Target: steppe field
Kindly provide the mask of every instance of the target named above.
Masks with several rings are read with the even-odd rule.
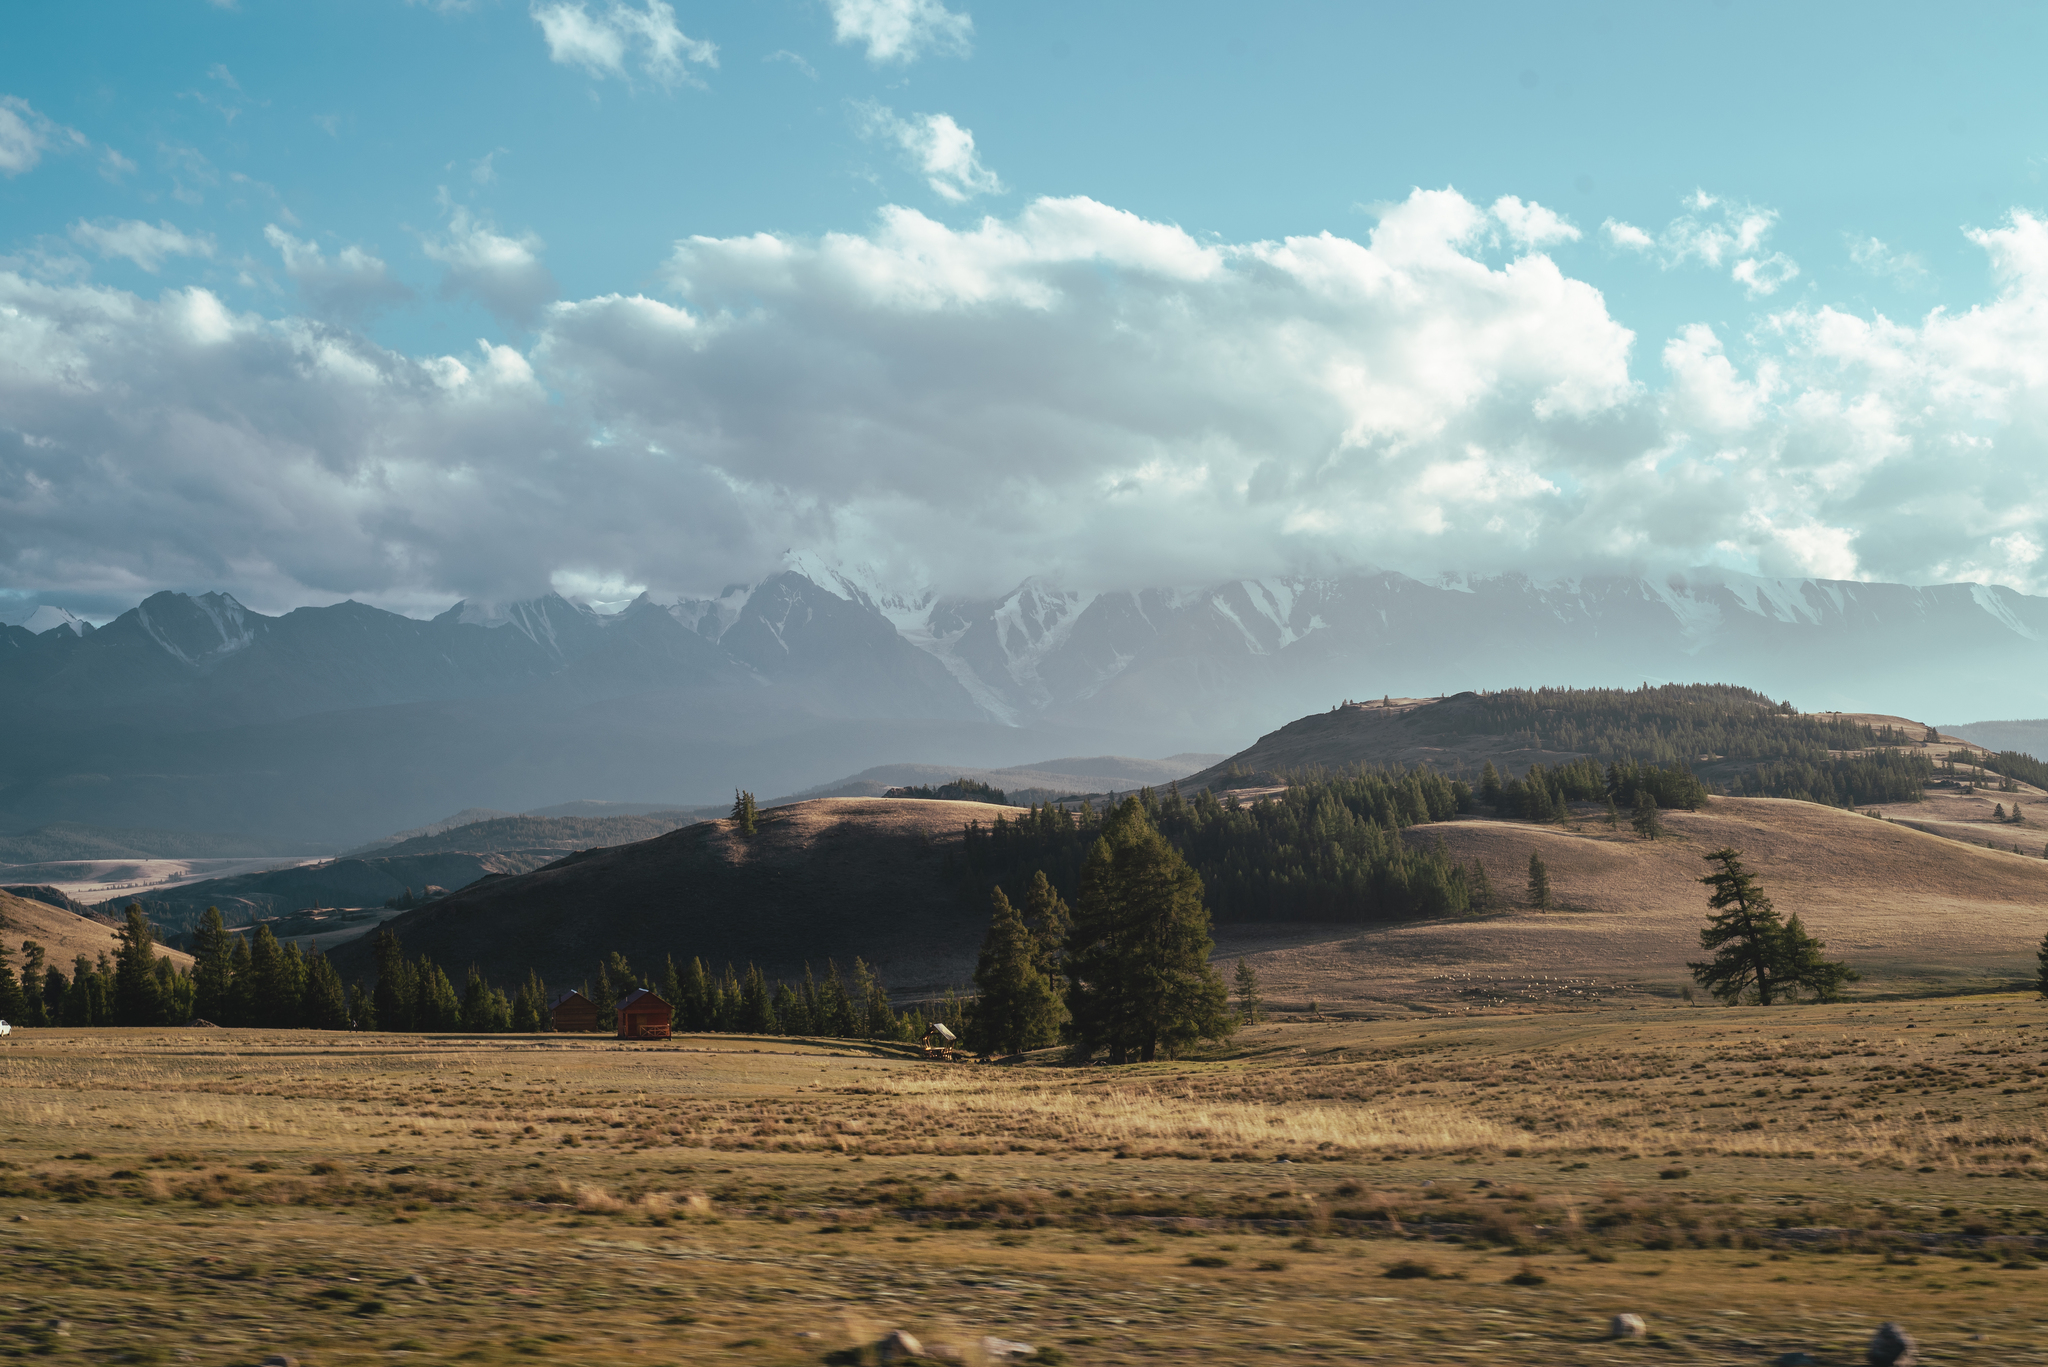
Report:
[[[972,1362],[985,1336],[1029,1345],[1035,1362],[1765,1363],[1790,1352],[1850,1364],[1881,1320],[1903,1321],[1935,1363],[2048,1363],[2048,1003],[2026,995],[1757,1009],[1655,1004],[1258,1025],[1202,1057],[1118,1070],[930,1062],[893,1047],[727,1036],[642,1044],[569,1036],[441,1037],[165,1030],[27,1030],[0,1044],[0,1353],[59,1362],[257,1364],[276,1353],[319,1367],[375,1363],[849,1363],[894,1328]],[[1604,1337],[1619,1312],[1644,1316],[1646,1340]]]

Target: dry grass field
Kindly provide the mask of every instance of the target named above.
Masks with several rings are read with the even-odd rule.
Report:
[[[1904,1321],[1936,1363],[2048,1363],[2048,1003],[2006,995],[1767,1009],[1649,1005],[1259,1026],[1206,1056],[1119,1070],[938,1064],[856,1044],[711,1036],[642,1045],[585,1037],[439,1037],[162,1030],[22,1031],[0,1046],[0,1354],[82,1363],[254,1364],[277,1352],[320,1367],[375,1363],[846,1363],[890,1328],[973,1352],[985,1334],[1032,1345],[1038,1362],[1761,1363],[1794,1351],[1849,1364],[1880,1320]],[[1610,1315],[1643,1314],[1647,1341],[1605,1340]]]

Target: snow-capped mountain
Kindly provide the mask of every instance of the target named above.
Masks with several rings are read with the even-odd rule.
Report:
[[[1281,577],[1145,590],[1102,590],[1034,578],[995,598],[962,598],[804,555],[761,581],[670,603],[645,595],[609,615],[556,595],[500,604],[464,602],[425,622],[353,602],[266,617],[221,594],[157,594],[96,631],[0,625],[0,707],[12,721],[0,829],[50,821],[363,838],[468,805],[524,811],[582,793],[686,803],[713,801],[736,786],[787,793],[883,762],[998,768],[1061,753],[1234,752],[1267,731],[1344,699],[1546,684],[1623,685],[1666,680],[1744,683],[1808,709],[1878,710],[1925,718],[2048,716],[2048,600],[1969,583],[1931,587],[1751,577],[1716,571],[1538,581],[1516,575]]]

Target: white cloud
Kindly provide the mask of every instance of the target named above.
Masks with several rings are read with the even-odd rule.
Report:
[[[1878,237],[1867,236],[1849,238],[1849,253],[1852,263],[1871,274],[1892,279],[1899,284],[1911,286],[1925,283],[1930,275],[1923,261],[1913,253],[1896,251]]]
[[[1903,322],[1803,304],[1777,312],[1744,337],[1687,326],[1630,370],[1635,339],[1594,289],[1539,252],[1488,265],[1499,217],[1446,189],[1388,206],[1369,235],[1218,242],[1087,199],[1041,199],[959,229],[895,206],[862,233],[685,238],[676,244],[657,297],[606,294],[538,308],[529,349],[482,345],[454,356],[403,356],[332,324],[240,314],[203,289],[139,294],[0,271],[0,589],[64,582],[83,590],[219,584],[269,607],[349,594],[417,604],[538,592],[555,579],[695,590],[766,570],[793,544],[860,561],[912,547],[946,590],[1001,589],[1030,572],[1103,588],[1374,565],[1491,570],[1739,563],[1759,571],[1927,581],[1977,577],[2048,592],[2048,364],[2048,220],[2023,213],[1971,233],[1997,283],[1983,303]],[[458,212],[434,247],[455,272],[538,269],[537,246]],[[350,260],[278,229],[272,241],[303,278]]]
[[[354,245],[346,246],[331,260],[314,241],[300,239],[273,224],[265,226],[264,237],[281,254],[286,272],[318,315],[355,320],[414,297],[412,291],[392,275],[384,261]]]
[[[1630,223],[1610,218],[1602,224],[1612,246],[1654,255],[1664,270],[1695,264],[1714,269],[1727,268],[1732,281],[1743,286],[1750,298],[1768,297],[1800,275],[1798,263],[1782,252],[1766,251],[1765,242],[1778,219],[1777,211],[1726,199],[1698,190],[1682,201],[1689,212],[1670,221],[1655,237]]]
[[[1654,247],[1655,241],[1647,232],[1629,223],[1609,218],[1603,222],[1602,228],[1614,246],[1633,251],[1647,251]]]
[[[189,236],[165,220],[154,226],[134,219],[96,223],[81,221],[71,225],[70,235],[74,240],[91,247],[102,257],[125,258],[149,273],[159,272],[165,258],[171,256],[212,257],[216,248],[209,235]]]
[[[1580,230],[1551,210],[1533,201],[1526,203],[1514,196],[1502,196],[1492,205],[1491,212],[1515,244],[1526,249],[1540,249],[1581,238]]]
[[[444,234],[423,240],[424,254],[446,267],[441,288],[442,297],[471,296],[501,318],[520,323],[531,322],[539,308],[559,296],[556,282],[539,257],[544,242],[530,231],[515,238],[498,233],[488,221],[474,217],[466,207],[454,207]]]
[[[698,83],[686,66],[688,62],[717,67],[717,44],[688,37],[676,24],[673,8],[662,0],[646,0],[640,7],[614,0],[593,12],[585,0],[556,0],[552,3],[533,3],[530,13],[542,30],[553,62],[579,67],[595,77],[627,77],[627,58],[636,55],[643,72],[661,84]]]
[[[1002,193],[1004,188],[998,176],[979,162],[972,132],[959,126],[949,114],[914,114],[906,121],[884,106],[868,105],[858,108],[865,136],[884,138],[896,144],[927,179],[928,186],[941,197],[957,203],[979,194]]]
[[[927,52],[942,55],[967,56],[971,50],[972,20],[967,14],[948,11],[940,0],[830,0],[836,42],[864,44],[870,62],[910,62]]]
[[[786,62],[793,66],[808,79],[815,81],[819,78],[816,69],[800,54],[787,50],[777,50],[761,60],[765,62]]]
[[[27,172],[37,166],[46,151],[66,151],[87,147],[89,142],[82,133],[53,121],[32,108],[27,101],[11,96],[0,96],[0,173],[10,177]]]

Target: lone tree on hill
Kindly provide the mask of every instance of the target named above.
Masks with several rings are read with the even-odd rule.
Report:
[[[1640,837],[1650,840],[1658,839],[1664,832],[1656,800],[1647,789],[1639,788],[1636,793],[1631,821],[1632,827]]]
[[[972,1010],[971,1033],[974,1043],[992,1053],[1013,1054],[1051,1044],[1058,1038],[1059,1004],[1052,984],[1040,965],[1038,942],[1000,887],[992,893],[992,919],[982,944],[973,978],[980,995]]]
[[[1256,973],[1247,960],[1240,958],[1237,962],[1234,979],[1235,991],[1238,1001],[1238,1020],[1244,1024],[1256,1024],[1263,1016],[1263,1002]],[[2044,961],[2048,961],[2048,951],[2044,951]]]
[[[1532,906],[1540,910],[1550,910],[1553,906],[1553,896],[1548,875],[1547,866],[1538,853],[1532,849],[1528,869],[1528,897]]]
[[[1772,1005],[1780,994],[1794,997],[1803,988],[1822,1001],[1833,999],[1843,984],[1861,977],[1844,964],[1824,959],[1825,944],[1807,934],[1797,916],[1783,923],[1755,877],[1742,865],[1740,851],[1725,847],[1704,856],[1718,870],[1699,880],[1711,888],[1709,924],[1700,931],[1701,948],[1714,952],[1711,960],[1688,964],[1699,984],[1730,1005],[1753,989],[1760,1005]]]
[[[736,790],[731,816],[739,833],[743,835],[753,835],[757,829],[757,809],[754,795],[750,791]]]
[[[1112,1064],[1154,1060],[1162,1046],[1170,1051],[1200,1038],[1221,1038],[1233,1030],[1224,983],[1208,962],[1213,946],[1201,878],[1151,824],[1138,798],[1130,796],[1107,813],[1084,865],[1065,962],[1075,1055],[1083,1059],[1105,1049]]]

